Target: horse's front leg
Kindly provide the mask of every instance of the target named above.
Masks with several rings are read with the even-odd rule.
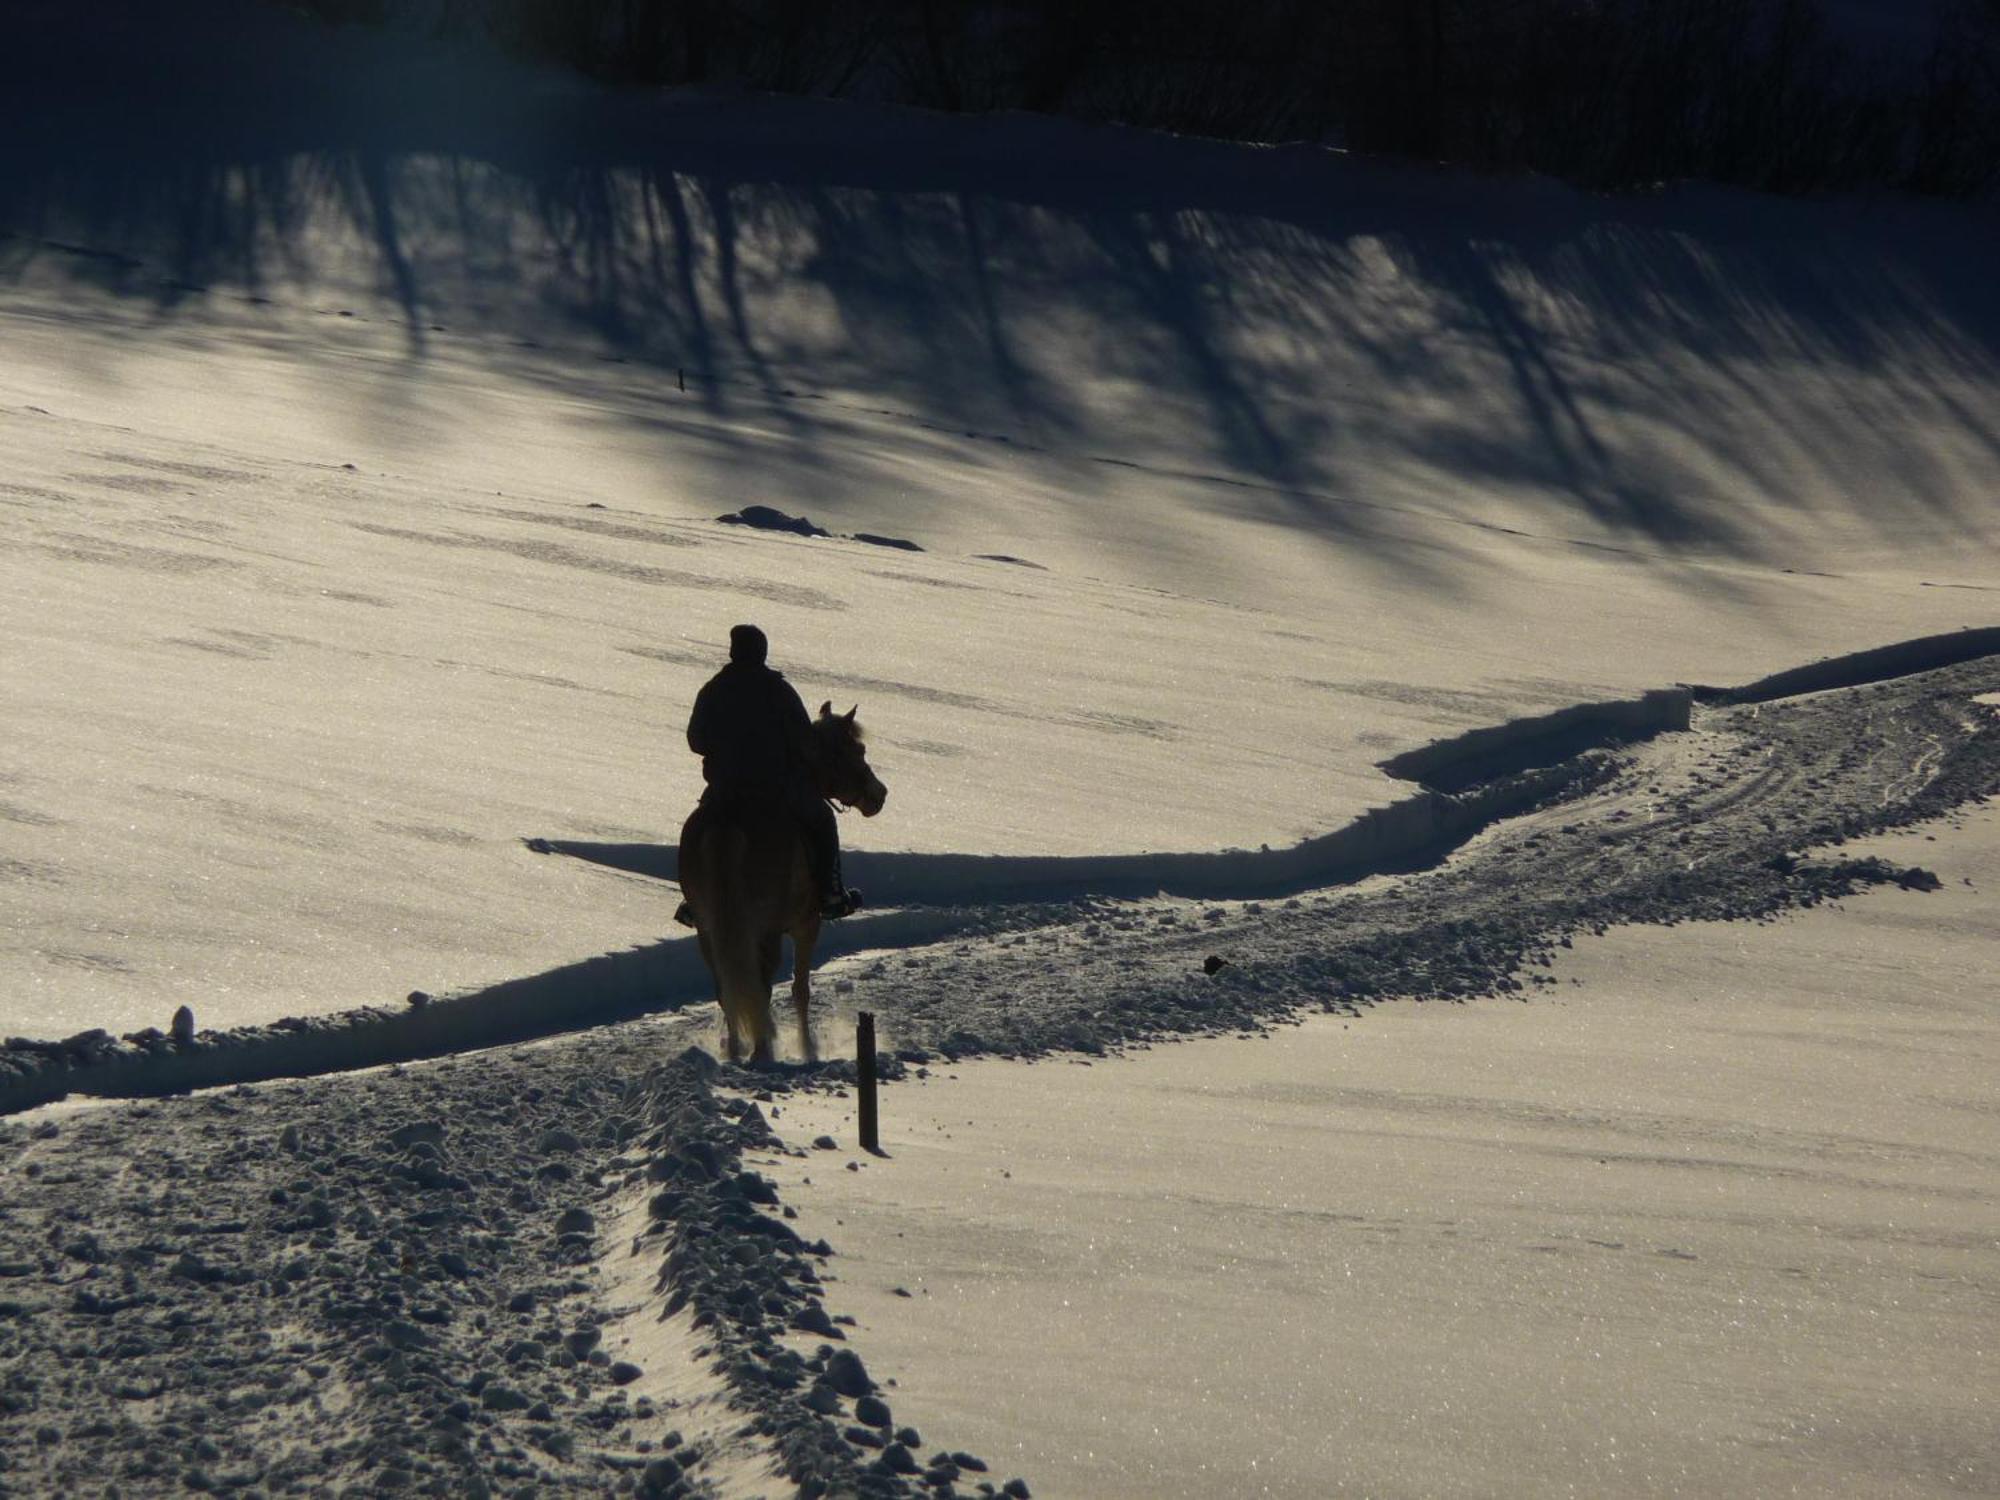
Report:
[[[816,917],[791,933],[794,956],[794,971],[791,995],[797,1021],[799,1050],[804,1060],[810,1064],[818,1061],[817,1044],[810,1025],[810,974],[812,957],[821,926]]]

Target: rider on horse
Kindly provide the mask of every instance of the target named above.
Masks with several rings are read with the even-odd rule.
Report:
[[[763,632],[755,625],[736,625],[730,631],[730,661],[698,692],[687,728],[688,746],[703,759],[703,810],[711,815],[738,809],[783,808],[794,816],[805,838],[809,868],[821,898],[821,917],[834,920],[849,914],[860,904],[860,893],[846,888],[841,877],[837,826],[832,805],[815,791],[811,775],[816,753],[809,715],[795,688],[765,662],[769,645]]]

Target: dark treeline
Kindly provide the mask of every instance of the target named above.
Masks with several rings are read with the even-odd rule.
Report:
[[[1990,192],[2000,178],[2000,0],[1950,0],[1910,47],[1878,47],[1829,27],[1816,0],[434,0],[426,23],[446,33],[483,32],[521,56],[558,61],[605,82],[645,86],[724,82],[787,93],[859,97],[962,111],[1018,109],[1239,139],[1330,141],[1360,151],[1548,174],[1607,189],[1692,177],[1787,193],[1878,185],[1955,197]],[[327,19],[380,20],[408,12],[408,0],[301,0]]]

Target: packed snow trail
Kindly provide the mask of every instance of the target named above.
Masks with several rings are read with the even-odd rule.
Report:
[[[1044,927],[857,965],[845,1001],[885,1014],[901,1043],[957,1053],[1104,1049],[1141,1036],[1236,1030],[1300,1008],[1349,1008],[1388,996],[1458,999],[1533,987],[1553,945],[1621,923],[1763,918],[1883,881],[1923,886],[1923,875],[1840,857],[1841,841],[2000,794],[2000,713],[1973,700],[2000,684],[2000,660],[1987,658],[1909,677],[1786,701],[1697,710],[1691,730],[1623,751],[1589,751],[1582,759],[1595,770],[1533,812],[1496,824],[1434,872],[1271,904],[1105,903],[1067,910]]]

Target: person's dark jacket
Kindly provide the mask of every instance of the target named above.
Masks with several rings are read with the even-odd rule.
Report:
[[[796,689],[779,672],[764,665],[732,662],[721,669],[698,693],[687,728],[689,748],[703,758],[703,776],[709,786],[723,790],[779,793],[794,785],[812,761],[811,719]]]

